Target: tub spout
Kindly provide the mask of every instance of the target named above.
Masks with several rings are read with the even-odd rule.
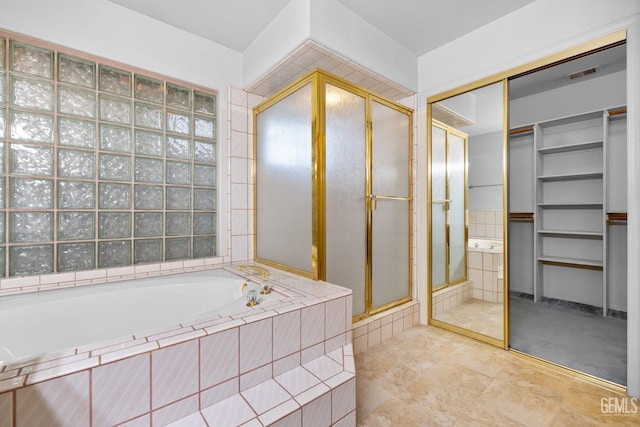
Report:
[[[250,270],[254,271],[258,273],[264,278],[268,277],[269,275],[269,271],[265,268],[259,266],[251,265],[240,265],[236,267],[237,269],[243,271]]]

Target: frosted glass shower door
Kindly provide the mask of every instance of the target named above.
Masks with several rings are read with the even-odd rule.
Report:
[[[372,163],[371,167],[372,191],[372,232],[371,236],[372,258],[372,307],[375,309],[410,297],[410,236],[411,180],[410,125],[410,116],[387,105],[372,101]]]
[[[448,257],[447,224],[448,195],[447,186],[447,135],[446,130],[437,126],[432,126],[432,133],[431,159],[432,177],[431,188],[432,192],[431,215],[431,277],[432,289],[435,290],[448,284]]]
[[[257,115],[256,174],[256,220],[257,224],[256,253],[258,259],[266,260],[303,272],[312,273],[312,218],[312,175],[314,167],[312,160],[312,101],[311,84],[307,84]]]
[[[366,98],[329,84],[325,84],[326,134],[325,150],[326,216],[326,281],[353,289],[353,313],[357,315],[366,312],[366,268],[367,254],[366,175]]]
[[[466,136],[452,128],[434,123],[432,127],[431,146],[431,281],[433,291],[446,286],[458,283],[466,279],[466,208],[467,204],[466,157]]]
[[[457,283],[465,279],[466,275],[466,220],[465,216],[466,204],[466,144],[465,139],[457,135],[450,133],[448,139],[448,159],[447,164],[448,168],[449,190],[449,277],[449,284]]]

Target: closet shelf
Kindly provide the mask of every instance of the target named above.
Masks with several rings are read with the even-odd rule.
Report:
[[[563,202],[553,203],[546,202],[544,203],[538,203],[537,206],[544,209],[603,209],[603,202],[573,202],[567,203]]]
[[[599,239],[603,239],[603,232],[572,231],[568,230],[538,230],[537,232],[542,235],[550,237],[569,237],[578,238]]]
[[[603,110],[597,110],[590,112],[584,113],[580,113],[564,117],[551,119],[549,120],[538,122],[541,128],[545,128],[565,125],[567,124],[578,123],[596,119],[601,119],[603,116]]]
[[[603,141],[599,140],[600,141],[593,141],[571,144],[564,145],[552,147],[543,147],[538,149],[539,154],[551,154],[568,152],[584,150],[603,147]]]
[[[562,181],[571,180],[592,179],[603,178],[603,172],[590,172],[588,173],[584,173],[562,174],[546,175],[538,176],[538,180],[543,181]]]
[[[603,268],[603,262],[598,260],[585,259],[573,258],[559,257],[547,256],[541,256],[536,259],[542,263],[565,266],[597,269],[599,270]]]

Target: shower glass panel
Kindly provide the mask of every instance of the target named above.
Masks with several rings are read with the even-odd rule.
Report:
[[[325,88],[326,121],[325,168],[326,197],[325,201],[326,215],[326,280],[350,288],[353,292],[353,312],[357,314],[365,312],[365,292],[367,249],[366,198],[366,98],[326,83]]]
[[[449,254],[450,258],[449,263],[449,283],[455,283],[464,280],[466,276],[466,265],[465,261],[466,253],[466,223],[465,219],[466,201],[466,157],[465,140],[459,136],[454,134],[449,134],[448,151],[449,200]]]
[[[255,141],[255,260],[284,270],[347,287],[353,291],[352,314],[355,319],[360,319],[411,300],[411,287],[412,143],[412,111],[406,107],[368,92],[332,75],[318,70],[310,73],[272,97],[254,108],[256,136]]]
[[[431,209],[432,225],[432,249],[431,264],[432,286],[433,290],[446,286],[447,282],[448,257],[447,238],[447,193],[446,160],[447,150],[446,148],[447,134],[446,130],[434,125],[432,128],[432,149],[431,153],[432,175],[432,204]]]
[[[376,308],[409,297],[410,271],[410,197],[411,193],[410,182],[410,132],[409,115],[380,103],[372,101],[372,193],[375,198],[372,213],[372,306]]]
[[[264,259],[305,272],[312,272],[312,175],[313,171],[312,154],[312,97],[311,84],[307,84],[264,111],[258,115],[257,126],[258,141],[256,155],[256,223],[257,227],[256,250],[257,257]]]

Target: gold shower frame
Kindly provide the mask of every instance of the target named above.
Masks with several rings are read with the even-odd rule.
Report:
[[[254,261],[315,280],[326,280],[326,232],[325,145],[326,141],[325,122],[325,85],[330,84],[361,97],[365,100],[365,116],[366,170],[365,174],[366,190],[366,228],[365,312],[352,317],[354,322],[380,312],[401,305],[413,299],[413,265],[414,261],[413,246],[414,231],[413,226],[414,207],[413,203],[414,183],[413,160],[413,110],[399,103],[376,94],[362,87],[320,69],[315,69],[302,77],[257,106],[253,110],[253,124],[257,123],[257,118],[259,114],[305,86],[311,84],[312,121],[311,126],[312,162],[312,229],[311,270],[307,271],[262,258],[258,256],[257,211],[253,215],[253,253]],[[408,297],[377,307],[373,307],[372,253],[372,203],[372,168],[373,164],[372,153],[373,148],[372,107],[373,101],[407,115],[408,119],[408,143],[409,162],[408,169],[409,197],[403,198],[409,203],[408,270]],[[253,137],[253,155],[252,181],[254,185],[253,196],[253,207],[257,210],[257,130]]]

